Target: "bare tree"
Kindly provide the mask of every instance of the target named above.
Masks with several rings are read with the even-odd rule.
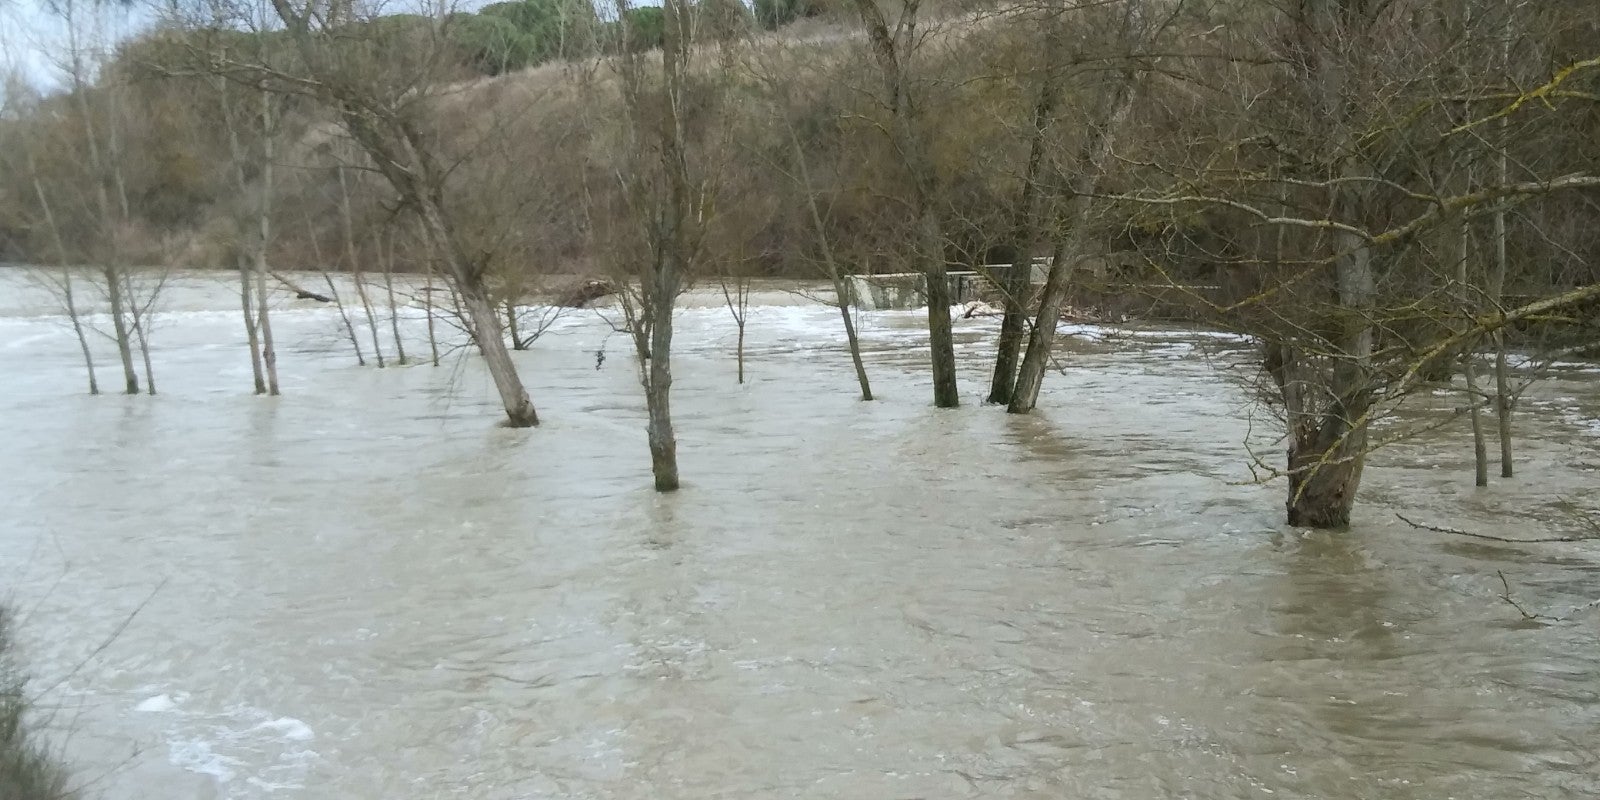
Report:
[[[134,358],[133,323],[131,319],[128,276],[122,248],[118,246],[119,234],[126,229],[126,203],[113,204],[112,192],[123,185],[120,175],[121,166],[101,143],[101,135],[91,103],[90,71],[92,67],[84,40],[84,26],[93,24],[94,20],[84,18],[81,0],[62,0],[52,6],[62,19],[67,35],[67,49],[65,67],[76,103],[86,151],[85,165],[93,183],[93,206],[98,224],[96,245],[91,252],[92,259],[97,262],[114,329],[114,338],[123,369],[125,394],[140,393],[140,384]],[[114,119],[108,127],[115,128]]]
[[[1063,32],[1065,9],[1061,3],[1052,2],[1039,9],[1025,9],[1024,25],[1037,25],[1042,62],[1037,69],[1030,123],[1027,129],[1028,149],[1014,212],[1015,228],[1005,249],[1012,254],[1012,263],[1002,280],[1003,316],[997,344],[997,352],[987,403],[1009,405],[1013,400],[1032,299],[1033,254],[1045,223],[1042,217],[1048,187],[1043,186],[1048,169],[1047,158],[1061,102],[1063,74],[1068,54]]]
[[[747,275],[719,275],[718,280],[725,304],[736,326],[736,352],[737,383],[742,385],[745,381],[745,335],[751,289],[751,283]]]
[[[33,170],[32,185],[55,251],[58,269],[53,283],[66,311],[84,361],[90,395],[100,394],[96,373],[95,363],[78,307],[74,289],[72,265],[50,202],[36,170]],[[30,150],[29,159],[31,168],[32,159]]]
[[[629,333],[635,348],[648,417],[647,433],[656,490],[666,492],[680,488],[675,431],[671,414],[673,315],[677,299],[698,260],[705,219],[695,209],[705,207],[704,187],[691,176],[686,128],[689,112],[686,94],[694,36],[694,8],[685,0],[663,0],[664,25],[659,84],[645,73],[645,56],[632,46],[636,18],[629,0],[615,0],[622,36],[614,62],[621,84],[626,121],[624,166],[617,171],[625,206],[642,236],[634,268],[621,270],[628,277],[619,293]]]
[[[362,262],[356,243],[355,224],[351,208],[350,193],[344,166],[336,166],[340,195],[340,205],[345,247],[345,256],[356,294],[367,322],[367,326],[371,339],[372,350],[378,369],[386,368],[377,319],[367,288],[367,283],[361,266]]]
[[[397,302],[393,276],[395,251],[394,232],[392,228],[387,232],[388,246],[384,251],[382,242],[378,243],[382,260],[383,274],[392,335],[396,349],[397,363],[403,366],[407,361],[399,319],[399,307]]]
[[[260,147],[262,153],[258,191],[256,244],[253,256],[258,308],[257,328],[260,336],[261,356],[267,379],[267,391],[270,396],[278,396],[280,392],[275,344],[270,317],[270,298],[267,286],[268,263],[267,255],[272,235],[271,222],[275,167],[274,139],[277,133],[273,96],[263,87],[258,90],[261,119]]]
[[[928,151],[923,104],[926,90],[916,76],[916,60],[927,39],[918,26],[922,0],[897,0],[897,15],[892,29],[877,0],[853,0],[865,32],[881,86],[879,98],[888,115],[888,135],[904,169],[910,189],[909,203],[914,220],[913,239],[917,262],[925,279],[935,406],[951,409],[960,405],[950,312],[951,305],[945,253],[945,239],[940,212],[942,190],[939,174]]]
[[[1161,30],[1182,11],[1184,2],[1175,2],[1161,21],[1153,20],[1143,0],[1122,0],[1112,58],[1121,61],[1113,66],[1079,144],[1068,164],[1054,172],[1046,190],[1060,194],[1060,224],[1066,227],[1057,238],[1024,355],[1007,409],[1011,413],[1029,413],[1035,408],[1049,364],[1057,327],[1073,270],[1089,242],[1095,196],[1110,165],[1118,137],[1134,107],[1142,69],[1139,60],[1152,34]]]
[[[871,402],[874,397],[864,363],[851,300],[852,296],[850,277],[837,259],[818,195],[821,190],[813,178],[806,149],[794,119],[797,104],[796,84],[779,55],[792,55],[794,48],[782,49],[777,42],[762,40],[752,46],[756,75],[774,105],[774,114],[791,161],[786,167],[779,165],[779,170],[794,183],[804,208],[804,227],[811,234],[820,264],[833,289],[833,304],[839,309],[848,348],[862,400]]]
[[[271,96],[264,90],[260,92],[259,118],[237,109],[228,77],[219,73],[212,78],[219,102],[223,125],[226,129],[234,190],[240,199],[254,198],[252,213],[236,214],[233,241],[240,281],[240,300],[252,368],[255,393],[259,395],[277,395],[279,391],[276,369],[276,356],[271,337],[269,303],[266,289],[267,253],[271,233],[270,216],[274,187],[272,162],[273,118]],[[214,3],[210,9],[214,19],[219,22],[225,18],[222,8]],[[214,58],[225,62],[231,57],[224,47]],[[249,172],[256,172],[259,185],[251,186]],[[247,118],[257,124],[247,126]]]
[[[351,37],[342,27],[351,21],[352,8],[341,0],[303,5],[289,0],[270,0],[302,60],[305,72],[294,75],[272,70],[270,75],[288,90],[309,93],[337,113],[343,127],[398,196],[399,204],[417,215],[437,257],[444,266],[474,323],[471,332],[500,396],[509,426],[522,427],[537,425],[538,416],[499,332],[498,316],[488,290],[483,269],[464,242],[446,198],[447,167],[438,159],[419,118],[437,82],[437,52],[416,53],[421,66],[415,69],[385,70],[373,57],[375,44]],[[440,26],[435,25],[429,46],[438,51]]]
[[[1291,525],[1334,528],[1348,525],[1369,452],[1401,434],[1372,437],[1373,425],[1420,389],[1438,386],[1428,375],[1439,363],[1451,364],[1488,336],[1594,302],[1600,291],[1592,276],[1572,287],[1550,281],[1540,295],[1519,304],[1484,309],[1464,302],[1462,266],[1471,250],[1463,222],[1484,216],[1496,206],[1600,187],[1600,176],[1568,171],[1503,184],[1468,174],[1459,158],[1476,150],[1453,144],[1453,138],[1529,108],[1531,99],[1549,96],[1581,66],[1562,68],[1540,85],[1480,91],[1448,76],[1450,48],[1458,45],[1437,26],[1409,26],[1435,9],[1460,14],[1460,3],[1372,4],[1351,0],[1309,0],[1261,19],[1282,32],[1276,53],[1262,54],[1263,81],[1248,80],[1246,69],[1232,69],[1230,99],[1240,111],[1237,122],[1201,132],[1201,140],[1224,142],[1219,149],[1170,153],[1148,144],[1149,153],[1130,157],[1161,190],[1110,197],[1134,202],[1142,215],[1161,207],[1175,210],[1149,261],[1176,289],[1170,270],[1198,259],[1230,261],[1253,279],[1237,300],[1215,303],[1195,297],[1221,324],[1253,334],[1262,344],[1275,406],[1283,412],[1288,444],[1287,466],[1265,471],[1287,478],[1286,512]],[[1461,122],[1462,99],[1489,96],[1494,102]],[[1199,243],[1195,213],[1207,218],[1205,236],[1224,241],[1216,247]],[[1464,416],[1484,395],[1475,389]],[[1279,244],[1274,254],[1264,244],[1275,236]],[[1223,37],[1220,47],[1245,41]]]

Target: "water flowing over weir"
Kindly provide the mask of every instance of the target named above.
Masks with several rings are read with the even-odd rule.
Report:
[[[1351,532],[1312,535],[1281,527],[1281,485],[1248,486],[1249,398],[1222,374],[1245,357],[1237,343],[1189,334],[1074,329],[1034,417],[979,406],[995,322],[957,321],[965,409],[931,409],[918,312],[869,313],[863,329],[878,402],[859,403],[834,309],[787,304],[751,310],[747,385],[734,384],[731,319],[718,306],[681,311],[674,394],[686,490],[667,497],[651,492],[641,399],[626,340],[590,311],[564,316],[518,361],[546,423],[535,431],[499,428],[491,383],[472,359],[386,370],[354,367],[332,309],[283,303],[276,318],[285,396],[252,398],[242,333],[223,280],[185,279],[172,290],[154,341],[163,397],[83,397],[71,332],[12,274],[0,293],[0,413],[8,434],[0,455],[0,574],[22,618],[18,638],[48,696],[75,771],[108,798],[1016,798],[1574,798],[1600,796],[1600,623],[1528,625],[1498,596],[1502,569],[1525,605],[1561,610],[1600,596],[1600,559],[1594,545],[1498,545],[1410,530],[1393,513],[1509,536],[1537,535],[1558,498],[1584,499],[1600,466],[1600,394],[1594,374],[1574,368],[1541,387],[1520,423],[1526,478],[1473,492],[1466,436],[1444,432],[1385,452],[1371,469]],[[1278,453],[1258,420],[1254,442]]]

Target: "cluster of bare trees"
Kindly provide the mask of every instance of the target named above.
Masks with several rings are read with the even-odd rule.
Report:
[[[1288,520],[1313,527],[1347,525],[1377,421],[1428,389],[1458,392],[1474,438],[1478,483],[1488,482],[1491,448],[1512,475],[1516,400],[1537,370],[1513,370],[1513,350],[1547,360],[1592,343],[1600,239],[1585,227],[1600,200],[1600,155],[1591,148],[1600,78],[1599,24],[1584,0],[1307,0],[1278,4],[1217,0],[1026,0],[1008,3],[854,0],[802,35],[763,31],[739,4],[666,0],[657,13],[621,0],[590,13],[553,15],[574,58],[488,79],[463,69],[451,46],[454,9],[428,2],[403,24],[358,0],[195,0],[172,6],[164,26],[94,66],[69,58],[70,97],[8,112],[8,131],[36,138],[71,121],[81,176],[27,159],[5,168],[31,177],[25,240],[41,261],[94,266],[60,271],[57,284],[70,311],[86,275],[106,298],[129,392],[153,386],[147,343],[152,292],[131,279],[129,232],[207,229],[237,270],[257,392],[278,391],[268,296],[276,269],[337,266],[356,275],[350,307],[327,280],[358,359],[387,363],[376,309],[387,303],[390,347],[404,364],[395,272],[425,275],[432,362],[440,361],[434,321],[459,327],[492,376],[510,426],[539,422],[513,355],[550,323],[523,303],[550,273],[605,275],[617,294],[645,398],[656,488],[679,487],[671,409],[673,307],[693,281],[719,283],[739,331],[740,378],[750,275],[816,276],[832,283],[863,400],[873,399],[848,300],[852,273],[921,272],[925,292],[934,405],[960,405],[948,271],[989,273],[1003,312],[986,399],[1021,414],[1039,406],[1063,309],[1100,282],[1127,294],[1156,288],[1188,319],[1248,335],[1261,349],[1259,388],[1285,429],[1286,459],[1258,459],[1266,474],[1286,478]],[[199,195],[188,220],[161,220],[130,210],[124,95],[147,85],[187,86],[190,118],[220,122],[191,135],[193,149],[227,166],[216,175],[145,181],[152,196]],[[1111,255],[1129,266],[1113,276],[1086,267]]]

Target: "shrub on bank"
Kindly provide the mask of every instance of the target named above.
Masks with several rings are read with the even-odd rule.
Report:
[[[69,791],[66,771],[43,744],[39,743],[29,727],[30,700],[26,692],[27,678],[13,657],[10,633],[10,612],[0,606],[0,798],[7,800],[69,800],[74,795]]]

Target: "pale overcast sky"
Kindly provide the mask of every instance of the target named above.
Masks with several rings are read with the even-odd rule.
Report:
[[[65,74],[60,65],[64,59],[68,41],[67,28],[62,16],[54,11],[52,4],[44,0],[0,0],[0,68],[19,71],[29,82],[40,88],[57,88],[65,83]],[[105,47],[149,25],[154,16],[150,8],[142,4],[123,7],[113,2],[99,6],[91,0],[78,0],[80,41],[84,47]]]

